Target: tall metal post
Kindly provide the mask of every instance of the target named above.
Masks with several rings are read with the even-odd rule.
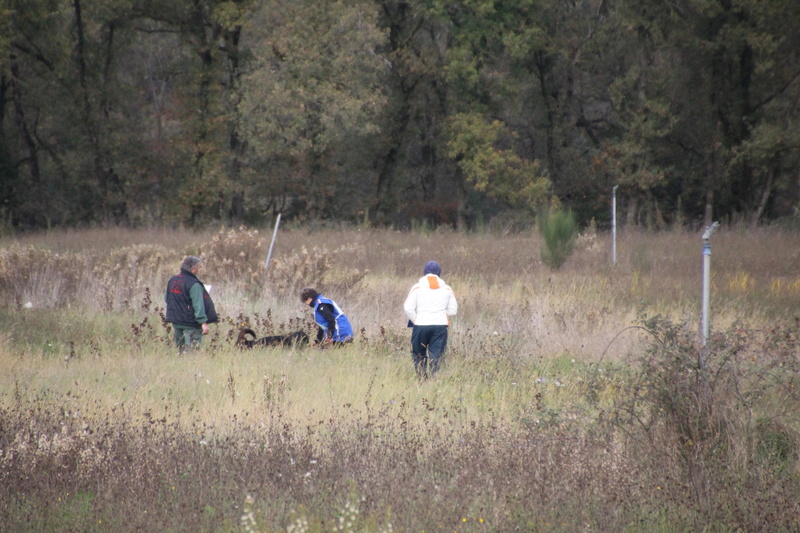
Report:
[[[616,193],[618,186],[615,185],[612,190],[612,260],[613,264],[616,264]]]
[[[267,270],[269,265],[274,245],[276,238],[281,217],[281,212],[277,216],[272,239],[268,253],[268,256],[265,263],[265,270]]]
[[[710,289],[710,271],[711,249],[710,239],[712,235],[719,226],[719,222],[714,222],[711,226],[707,227],[702,237],[703,241],[703,246],[702,250],[703,256],[703,290],[702,313],[702,341],[704,347],[706,345],[709,334],[709,311]]]

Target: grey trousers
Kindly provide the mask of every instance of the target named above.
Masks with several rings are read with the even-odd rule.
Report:
[[[202,328],[197,328],[184,326],[173,324],[174,335],[174,339],[180,353],[182,353],[187,349],[197,349],[200,347],[202,339]]]

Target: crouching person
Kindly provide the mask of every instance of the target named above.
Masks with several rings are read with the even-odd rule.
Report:
[[[308,287],[301,290],[300,300],[313,309],[315,319],[318,329],[315,345],[322,347],[330,345],[337,346],[353,341],[353,330],[348,318],[335,302],[321,295],[314,288]]]

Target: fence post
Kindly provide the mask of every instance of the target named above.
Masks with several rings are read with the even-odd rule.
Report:
[[[705,347],[709,334],[709,311],[710,289],[710,270],[711,248],[710,238],[719,226],[719,222],[714,222],[711,226],[707,227],[702,237],[703,241],[703,246],[702,250],[703,256],[703,290],[702,313],[702,343]]]
[[[612,263],[616,265],[616,199],[616,192],[619,185],[615,185],[612,190],[612,255]]]
[[[265,263],[265,270],[268,269],[274,245],[276,238],[281,217],[281,212],[277,216],[272,239],[268,253],[268,256]]]

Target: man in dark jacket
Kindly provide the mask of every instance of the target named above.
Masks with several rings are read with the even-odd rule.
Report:
[[[165,295],[166,309],[166,320],[173,324],[175,342],[181,354],[187,348],[199,348],[203,336],[209,333],[208,324],[217,322],[218,318],[213,302],[205,286],[197,277],[202,259],[194,256],[188,256],[183,260],[180,273],[169,279]]]

